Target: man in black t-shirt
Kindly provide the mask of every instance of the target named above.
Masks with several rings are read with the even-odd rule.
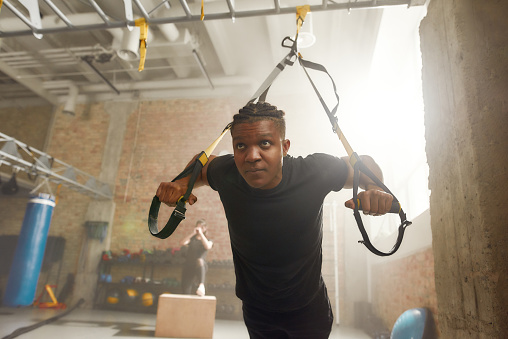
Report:
[[[227,217],[236,277],[236,294],[242,300],[244,320],[251,338],[328,338],[334,319],[321,273],[322,251],[322,212],[323,200],[329,192],[352,187],[353,171],[347,160],[323,154],[294,158],[288,155],[290,141],[285,138],[284,112],[269,104],[262,102],[245,106],[234,117],[231,133],[233,142],[234,156],[211,157],[194,186],[208,185],[219,193]],[[366,190],[358,194],[365,214],[380,215],[388,213],[393,197],[378,187],[367,177],[362,174],[359,186]],[[177,181],[161,183],[156,193],[161,201],[169,205],[174,205],[187,189],[188,177]],[[361,156],[362,161],[382,181],[382,172],[374,161],[369,156]],[[191,194],[188,201],[192,206],[198,199]],[[350,200],[345,203],[348,208],[354,208],[354,201]]]

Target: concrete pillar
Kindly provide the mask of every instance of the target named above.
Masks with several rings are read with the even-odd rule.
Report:
[[[113,224],[116,203],[112,200],[110,201],[93,201],[89,204],[85,219],[87,221],[93,221],[108,222],[108,231],[106,239],[102,241],[98,239],[86,239],[78,265],[78,271],[75,282],[76,280],[74,299],[77,300],[81,298],[85,298],[85,306],[91,307],[93,303],[98,276],[97,268],[100,262],[102,252],[110,248],[111,232]],[[109,184],[113,189],[115,186],[115,182],[122,151],[123,141],[129,115],[136,109],[137,105],[130,102],[109,102],[105,104],[105,111],[110,115],[110,119],[107,137],[103,155],[99,180]]]
[[[507,229],[508,209],[505,204],[508,197],[508,100],[508,1],[430,0],[427,17],[422,22],[420,30],[423,67],[423,88],[425,109],[426,149],[430,172],[429,183],[431,191],[430,207],[435,263],[435,278],[439,312],[438,317],[442,338],[508,338],[508,233]]]

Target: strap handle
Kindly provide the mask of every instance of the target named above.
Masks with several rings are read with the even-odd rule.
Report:
[[[406,227],[413,223],[407,220],[406,215],[402,209],[398,200],[394,195],[375,175],[368,167],[364,165],[360,158],[352,149],[338,125],[335,113],[338,107],[339,99],[334,81],[324,66],[311,62],[305,60],[299,55],[298,59],[306,74],[325,111],[327,114],[332,125],[333,131],[337,134],[350,158],[350,162],[354,169],[353,186],[353,200],[355,203],[354,216],[363,239],[359,242],[363,244],[373,253],[379,256],[388,256],[394,254],[401,245],[404,233]],[[366,231],[359,211],[361,210],[361,203],[357,196],[359,184],[360,170],[364,173],[387,193],[391,194],[393,198],[392,206],[389,213],[398,213],[401,220],[401,224],[398,229],[398,235],[396,243],[390,252],[383,252],[374,247],[371,242]],[[337,103],[332,110],[329,109],[307,71],[308,68],[326,73],[331,80],[337,101]]]
[[[406,215],[402,209],[398,199],[393,194],[372,172],[367,166],[366,167],[355,152],[352,156],[356,159],[354,166],[353,193],[353,200],[355,203],[354,216],[363,239],[358,242],[361,243],[367,247],[371,252],[379,256],[389,256],[395,253],[399,248],[402,242],[405,230],[406,227],[412,224],[412,222],[407,220]],[[359,200],[357,195],[359,186],[360,171],[364,173],[386,192],[392,195],[393,199],[392,206],[389,213],[398,213],[401,221],[401,223],[398,229],[398,234],[396,242],[392,249],[388,252],[383,252],[374,247],[370,240],[362,220],[360,212],[361,208],[361,201]]]
[[[148,227],[151,234],[157,238],[164,239],[170,236],[177,228],[181,221],[185,219],[186,205],[195,184],[197,178],[208,161],[211,154],[226,132],[231,128],[232,124],[230,122],[224,129],[221,134],[206,150],[201,152],[196,159],[170,182],[174,182],[190,175],[191,175],[186,192],[178,201],[168,221],[160,232],[158,228],[158,215],[161,203],[158,197],[154,196],[149,210],[148,223]]]

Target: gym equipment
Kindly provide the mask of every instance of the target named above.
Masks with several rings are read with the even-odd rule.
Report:
[[[194,186],[195,182],[201,171],[208,161],[210,156],[217,145],[226,133],[230,130],[232,123],[229,123],[223,130],[221,134],[218,138],[196,157],[197,158],[176,177],[171,181],[173,182],[189,175],[191,176],[186,193],[179,199],[168,221],[162,230],[159,231],[158,226],[158,215],[161,203],[158,197],[154,195],[149,211],[148,224],[149,230],[152,235],[161,239],[164,239],[168,237],[174,232],[181,221],[185,218],[186,204]]]
[[[414,308],[406,311],[396,320],[391,333],[390,339],[405,339],[409,338],[416,339],[433,339],[437,338],[437,334],[435,324],[430,310],[426,308]]]
[[[154,301],[154,297],[152,293],[148,292],[146,292],[142,294],[141,301],[143,306],[148,307],[152,306]]]
[[[335,83],[325,67],[319,64],[305,60],[299,52],[297,45],[299,32],[304,22],[306,14],[310,11],[310,5],[296,6],[296,15],[297,31],[294,39],[287,37],[282,40],[282,46],[291,50],[276,66],[249,101],[249,103],[265,101],[268,92],[273,82],[286,66],[291,66],[298,60],[321,103],[323,108],[329,119],[334,133],[338,136],[349,157],[349,161],[354,170],[353,191],[353,200],[355,204],[354,216],[363,239],[358,242],[366,246],[368,250],[379,256],[388,256],[393,254],[400,248],[406,227],[410,226],[412,222],[408,220],[398,200],[394,195],[370,170],[353,150],[339,127],[336,113],[339,103],[339,99]],[[374,247],[363,224],[362,218],[359,212],[361,208],[361,202],[358,195],[360,172],[368,176],[375,184],[393,197],[393,202],[389,213],[398,213],[401,223],[398,229],[398,236],[395,244],[389,252],[383,252]],[[179,175],[172,180],[173,182],[190,175],[187,192],[178,200],[167,224],[159,232],[157,220],[161,202],[156,195],[153,199],[149,210],[148,223],[149,232],[154,236],[163,239],[170,236],[175,230],[180,222],[185,219],[186,203],[193,189],[195,182],[201,171],[208,161],[211,153],[223,136],[231,127],[231,123],[226,126],[221,134],[206,150],[201,152]],[[325,73],[331,81],[335,95],[336,103],[333,108],[329,109],[307,71],[311,69]]]
[[[166,294],[159,295],[156,319],[155,337],[186,338],[212,338],[216,311],[216,298],[213,296],[203,296],[203,297],[188,295]]]
[[[116,289],[110,289],[107,293],[106,302],[109,304],[115,305],[119,303],[120,299],[120,292]]]
[[[48,194],[41,194],[30,199],[27,205],[25,214],[15,253],[11,267],[8,281],[3,301],[3,305],[11,307],[27,306],[32,304],[34,300],[39,277],[52,215],[55,204],[54,198]]]
[[[42,292],[34,303],[34,306],[36,306],[40,308],[49,308],[64,309],[66,308],[66,304],[59,302],[58,302],[52,288],[56,288],[56,285],[45,285],[45,290]],[[44,294],[44,292],[47,292],[50,297],[52,301],[50,302],[40,302]]]
[[[72,166],[54,158],[50,155],[40,151],[7,135],[0,132],[0,158],[4,159],[1,163],[13,167],[14,173],[21,171],[26,173],[33,178],[38,176],[43,178],[39,185],[32,190],[33,192],[38,191],[42,185],[46,185],[51,194],[50,182],[65,186],[83,194],[89,195],[95,199],[112,199],[113,195],[109,185],[97,180],[92,176],[73,167]],[[11,179],[12,183],[6,188],[7,194],[14,189],[15,180],[13,175]],[[57,171],[52,170],[54,164]],[[58,195],[58,187],[56,196]]]

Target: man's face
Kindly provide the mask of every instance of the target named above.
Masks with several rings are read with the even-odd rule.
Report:
[[[276,187],[280,182],[282,178],[282,158],[286,155],[290,145],[289,140],[281,140],[281,136],[273,121],[269,120],[262,120],[252,123],[242,123],[235,126],[232,134],[235,163],[240,173],[245,180],[251,187],[261,189],[268,189]]]

